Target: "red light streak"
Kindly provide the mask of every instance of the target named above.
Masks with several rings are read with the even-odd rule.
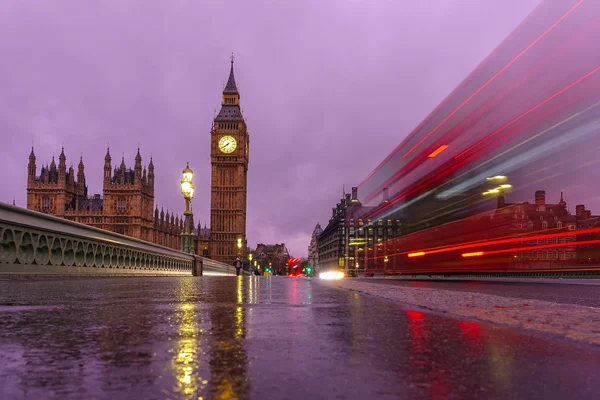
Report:
[[[535,249],[540,249],[560,247],[564,247],[581,245],[592,244],[596,244],[600,243],[600,239],[598,240],[592,240],[576,242],[541,245],[534,245],[525,247],[513,248],[491,251],[485,253],[486,255],[499,254],[518,251],[525,251]]]
[[[516,237],[507,239],[503,239],[487,241],[478,241],[461,245],[433,248],[427,250],[427,254],[433,254],[457,250],[461,250],[476,247],[482,247],[500,244],[506,244],[524,241],[544,239],[554,238],[568,236],[574,236],[580,234],[586,234],[600,232],[600,228],[591,228],[589,229],[577,230],[565,232],[549,234]]]
[[[479,252],[463,253],[461,256],[465,258],[470,257],[475,257],[484,255],[484,252],[480,252],[482,251]]]
[[[449,146],[447,145],[442,145],[439,147],[434,151],[428,155],[428,158],[433,158],[440,154],[443,151]]]
[[[600,70],[600,67],[598,67],[593,70],[587,74],[573,82],[567,86],[546,99],[539,103],[535,106],[530,109],[517,117],[489,135],[476,143],[456,156],[455,155],[455,159],[459,158],[471,150],[503,130],[521,119],[553,99],[564,92],[587,78]]]
[[[401,157],[404,158],[408,155],[434,132],[457,112],[474,97],[479,93],[514,63],[532,47],[552,30],[564,19],[580,5],[582,4],[584,0],[580,0],[561,17],[556,21],[545,31],[539,36],[499,71],[464,101],[454,110],[439,123],[414,146]]]
[[[600,232],[600,228],[591,228],[589,229],[576,230],[565,232],[539,235],[514,237],[507,239],[492,240],[488,241],[482,240],[472,242],[468,242],[462,245],[435,247],[418,252],[403,252],[391,253],[386,256],[391,257],[404,254],[408,254],[408,257],[415,257],[427,254],[429,255],[458,250],[462,250],[475,247],[484,247],[494,245],[515,243],[515,242],[555,238],[569,236],[574,236],[584,234],[596,233]],[[585,242],[580,242],[574,241],[574,242],[563,244],[564,246],[577,245]],[[493,251],[486,251],[485,254],[493,254]],[[532,245],[526,249],[538,248]],[[383,258],[383,256],[379,256],[378,258]]]

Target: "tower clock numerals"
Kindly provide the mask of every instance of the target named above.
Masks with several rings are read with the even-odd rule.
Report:
[[[237,147],[237,143],[235,138],[231,136],[224,136],[220,138],[218,145],[220,151],[227,154],[232,153]]]

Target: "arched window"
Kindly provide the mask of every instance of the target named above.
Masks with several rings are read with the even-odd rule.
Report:
[[[42,199],[42,211],[47,212],[50,208],[50,200],[49,196],[43,196]]]
[[[562,229],[563,227],[562,221],[559,221],[557,224],[557,229]]]

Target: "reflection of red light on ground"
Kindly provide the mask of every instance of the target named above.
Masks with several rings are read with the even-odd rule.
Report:
[[[450,392],[448,383],[445,374],[443,370],[437,372],[434,378],[434,382],[431,391],[431,398],[434,400],[448,400]]]
[[[297,281],[294,281],[292,288],[292,304],[296,304],[297,302]]]
[[[442,145],[439,147],[434,151],[428,155],[429,158],[433,158],[440,154],[443,151],[449,146],[447,145]]]
[[[466,257],[475,257],[484,255],[484,252],[472,252],[470,253],[464,253],[463,252],[462,257],[468,258]]]
[[[418,311],[414,310],[406,310],[410,339],[411,337],[412,351],[418,353],[425,351],[425,323],[424,314]]]
[[[423,319],[424,317],[423,313],[413,310],[407,310],[406,312],[409,318],[414,320],[417,319]]]
[[[470,321],[458,321],[457,323],[459,327],[462,332],[468,339],[473,341],[481,339],[481,327],[479,323]]]
[[[415,257],[424,256],[425,254],[425,252],[417,252],[413,253],[409,253],[408,256],[409,257]]]

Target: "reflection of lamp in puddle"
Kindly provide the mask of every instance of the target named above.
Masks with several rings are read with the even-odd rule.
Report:
[[[243,304],[243,293],[242,280],[238,280],[237,283],[237,304]]]
[[[175,356],[171,364],[176,383],[174,390],[178,393],[188,396],[196,394],[198,390],[203,388],[209,381],[203,380],[198,374],[199,370],[198,341],[196,337],[197,333],[196,319],[193,304],[184,304],[180,306],[177,316],[179,321],[178,332],[178,339],[176,343]]]
[[[243,334],[243,307],[241,306],[243,303],[243,291],[242,280],[237,280],[237,304],[239,305],[236,309],[235,317],[236,323],[236,338],[241,338]]]
[[[501,343],[493,337],[489,337],[488,340],[488,349],[489,355],[487,359],[492,380],[496,383],[505,387],[513,381],[512,370],[512,363],[514,356],[512,346],[506,346],[505,343]]]
[[[248,361],[244,346],[246,309],[242,305],[243,294],[243,281],[239,279],[237,285],[237,299],[235,307],[215,307],[210,312],[211,324],[215,339],[210,341],[212,349],[207,353],[210,357],[211,391],[210,398],[221,399],[235,399],[246,398],[249,387],[246,370]]]

